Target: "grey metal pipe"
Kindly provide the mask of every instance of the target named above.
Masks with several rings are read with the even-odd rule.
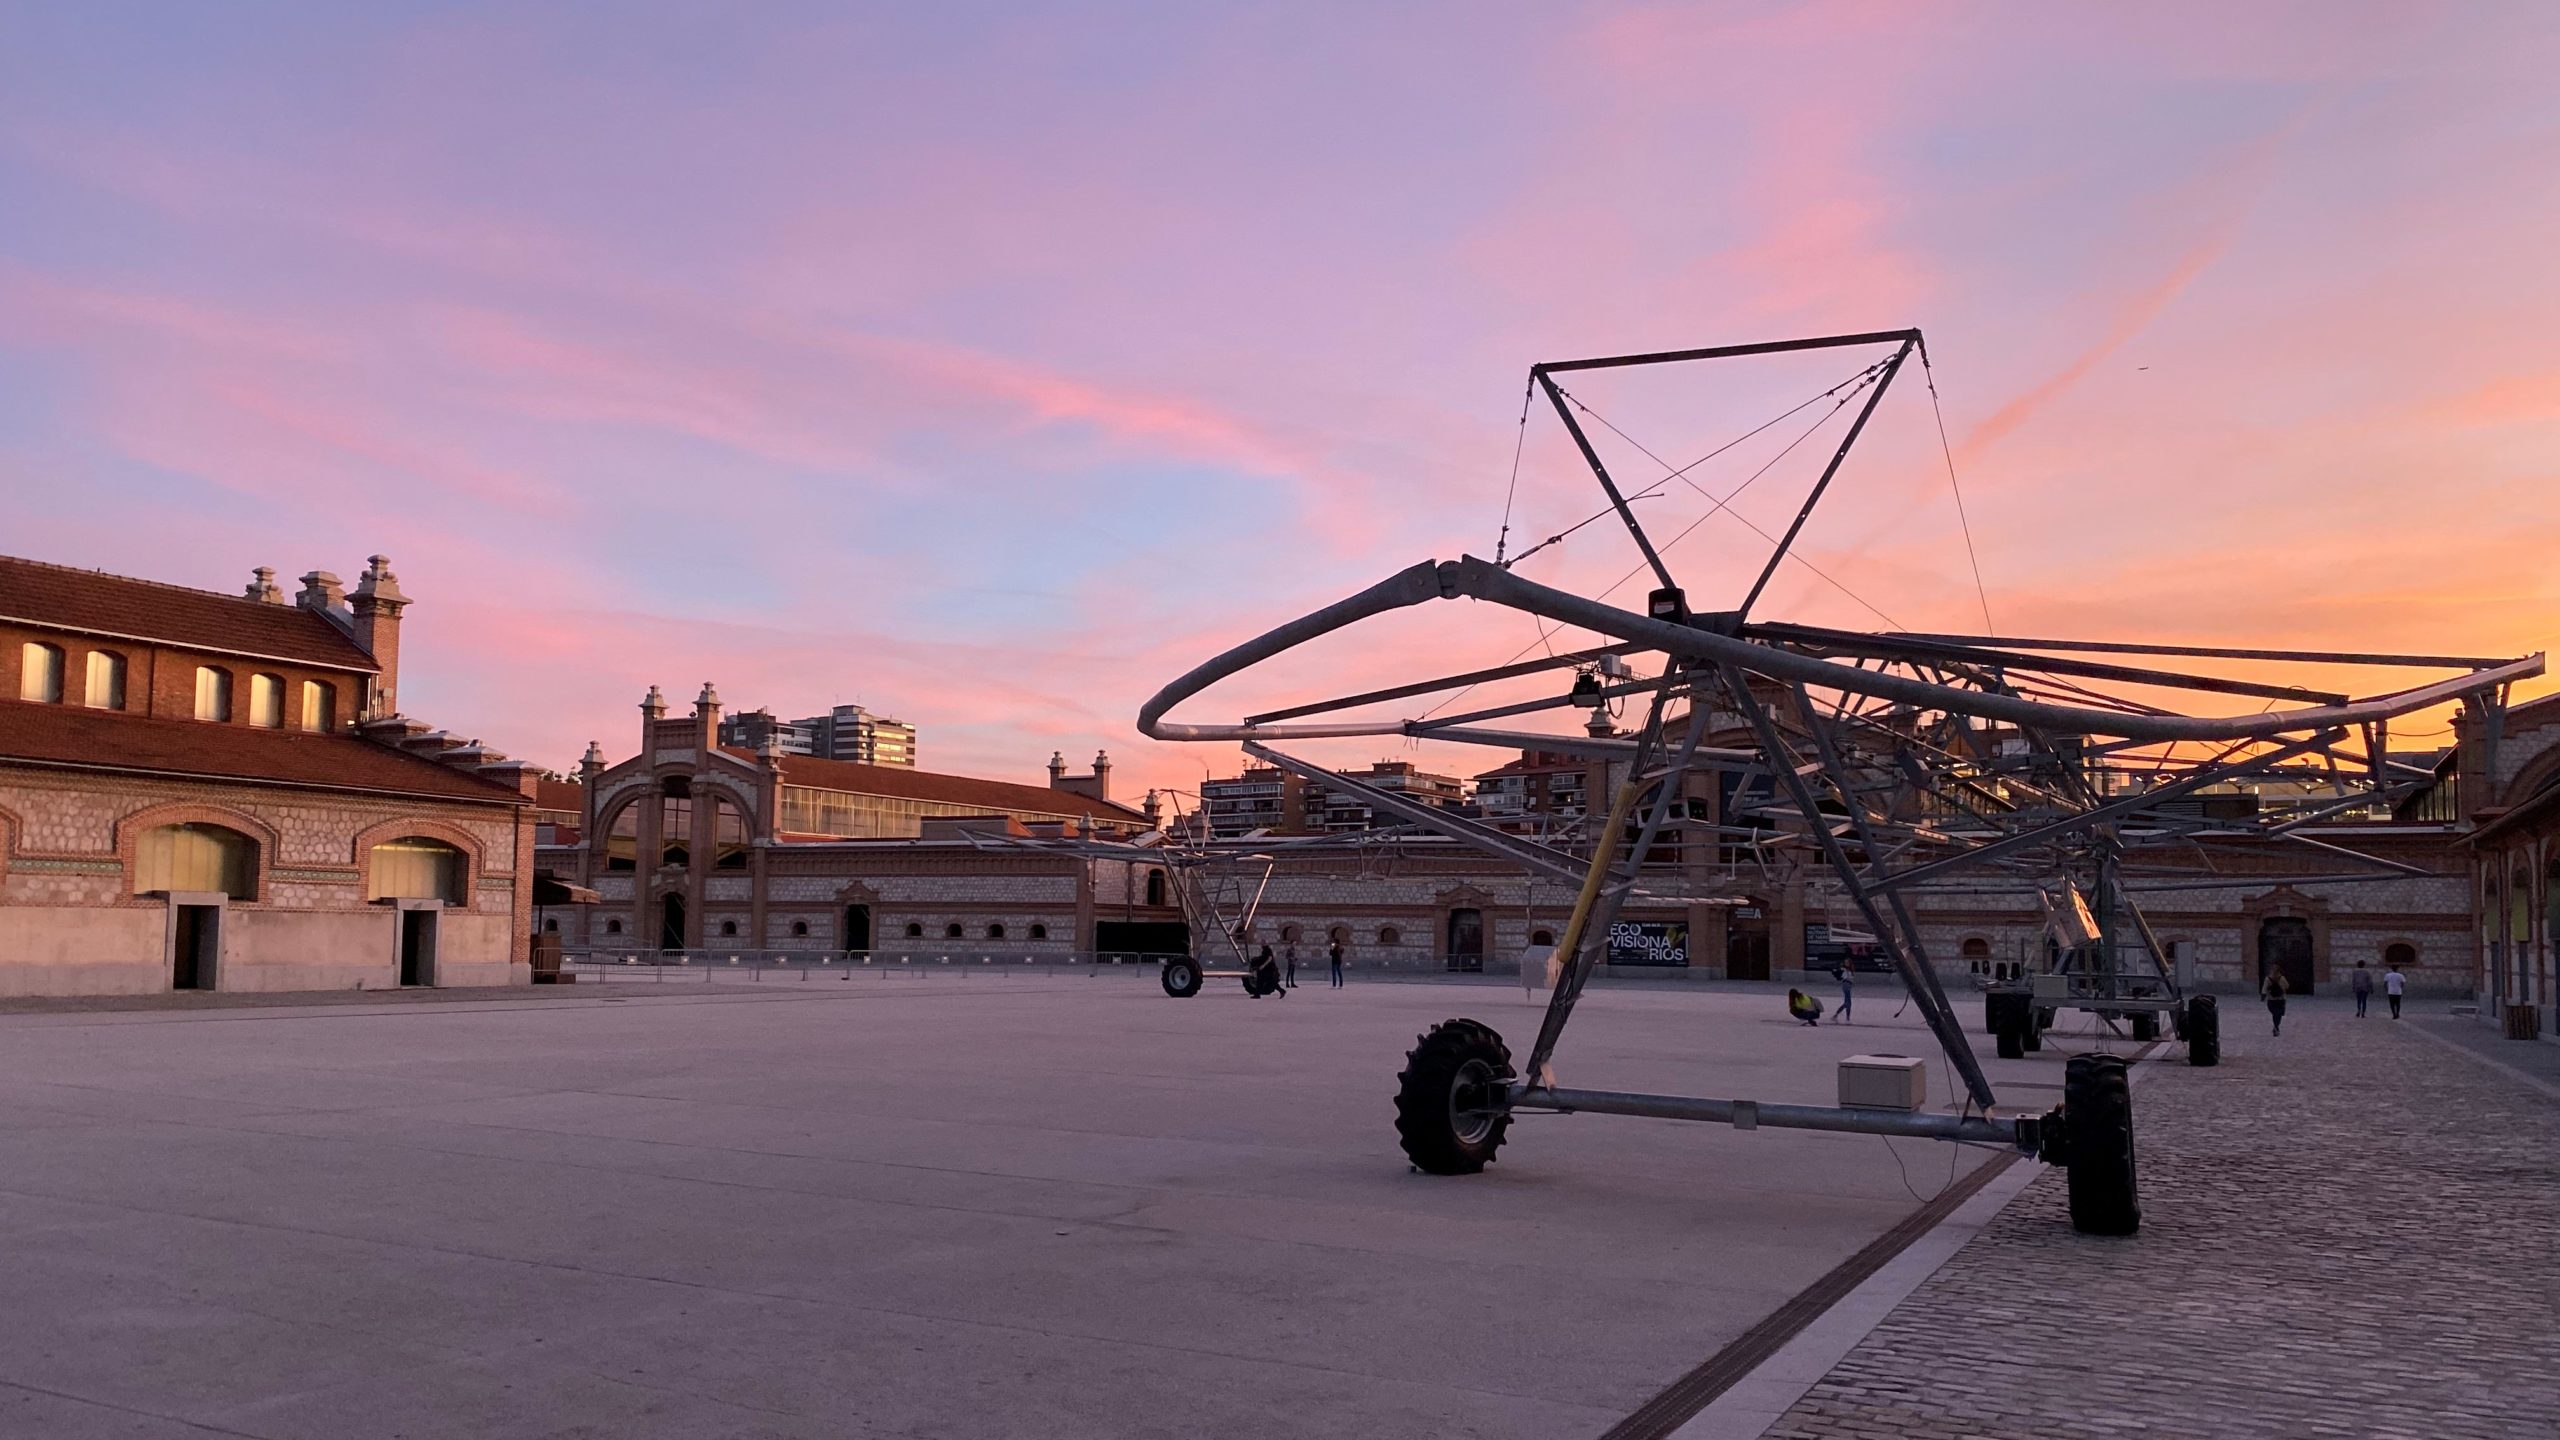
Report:
[[[1510,1103],[1513,1110],[1548,1110],[1560,1113],[1586,1112],[1730,1124],[1743,1128],[1769,1127],[1990,1143],[2027,1148],[2017,1116],[1962,1115],[1830,1107],[1521,1085],[1512,1088]]]

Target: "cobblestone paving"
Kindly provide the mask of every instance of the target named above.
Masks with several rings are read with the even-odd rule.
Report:
[[[2061,1174],[2042,1176],[1766,1433],[1789,1440],[1845,1437],[2264,1436],[2560,1438],[2560,1104],[2378,1018],[2357,1022],[2341,1007],[2297,1003],[2281,1040],[2267,1036],[2262,1009],[2228,1006],[2223,1067],[2150,1066],[2135,1091],[2144,1219],[2140,1235],[2115,1241],[2070,1232]]]

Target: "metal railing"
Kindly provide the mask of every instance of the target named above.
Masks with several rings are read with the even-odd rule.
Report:
[[[1127,951],[1038,951],[966,946],[844,952],[726,947],[666,950],[629,946],[563,947],[561,970],[584,981],[614,983],[745,983],[850,981],[857,977],[1122,975],[1154,979],[1166,955]],[[1443,957],[1347,956],[1346,979],[1517,976],[1517,961],[1488,956],[1481,972],[1453,969]],[[1322,954],[1298,960],[1297,977],[1301,984],[1325,985],[1329,976],[1329,962]],[[1232,957],[1206,956],[1203,965],[1216,971],[1238,968]]]

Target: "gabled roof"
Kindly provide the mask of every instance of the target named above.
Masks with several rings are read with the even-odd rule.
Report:
[[[974,807],[991,812],[1026,812],[1086,817],[1116,823],[1148,823],[1143,812],[1114,802],[1102,801],[1067,790],[927,772],[903,766],[884,766],[787,754],[779,756],[783,784]],[[739,747],[722,747],[726,752],[752,760],[761,758]]]
[[[348,734],[273,730],[243,725],[154,718],[73,706],[0,699],[0,765],[21,764],[181,776],[502,804],[523,804],[523,796],[509,786]]]
[[[373,658],[333,621],[310,609],[0,555],[0,620],[41,627],[366,673],[379,673]]]

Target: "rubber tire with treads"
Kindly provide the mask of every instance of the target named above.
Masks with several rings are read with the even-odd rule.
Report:
[[[2025,996],[1995,994],[1986,997],[1987,1022],[1996,1042],[1996,1055],[2003,1059],[2023,1058],[2026,1032],[2032,1028],[2033,1012]]]
[[[1510,1053],[1498,1033],[1478,1021],[1462,1018],[1445,1021],[1418,1037],[1398,1078],[1396,1126],[1402,1148],[1416,1168],[1437,1175],[1475,1174],[1491,1162],[1506,1137],[1511,1115],[1506,1111],[1485,1122],[1462,1124],[1454,1110],[1454,1093],[1461,1084],[1513,1079]]]
[[[2071,1057],[2066,1066],[2063,1111],[2067,1136],[2066,1163],[2070,1216],[2075,1230],[2085,1234],[2116,1236],[2132,1235],[2139,1229],[2140,1213],[2129,1080],[2125,1060],[2119,1056],[2084,1054]]]
[[[1201,968],[1196,961],[1187,957],[1178,957],[1164,962],[1160,979],[1166,993],[1173,998],[1189,998],[1201,991],[1203,980]]]
[[[2049,1012],[2031,1008],[2026,1011],[2025,1027],[2021,1034],[2022,1049],[2028,1053],[2040,1052],[2043,1046],[2043,1035],[2052,1022]]]
[[[2185,1017],[2185,1037],[2188,1048],[2188,1064],[2198,1067],[2218,1066],[2220,1056],[2218,1010],[2218,1003],[2212,995],[2197,994],[2187,998]]]
[[[2156,1013],[2143,1012],[2130,1015],[2131,1038],[2138,1042],[2150,1042],[2156,1040],[2159,1034],[2159,1020]]]

